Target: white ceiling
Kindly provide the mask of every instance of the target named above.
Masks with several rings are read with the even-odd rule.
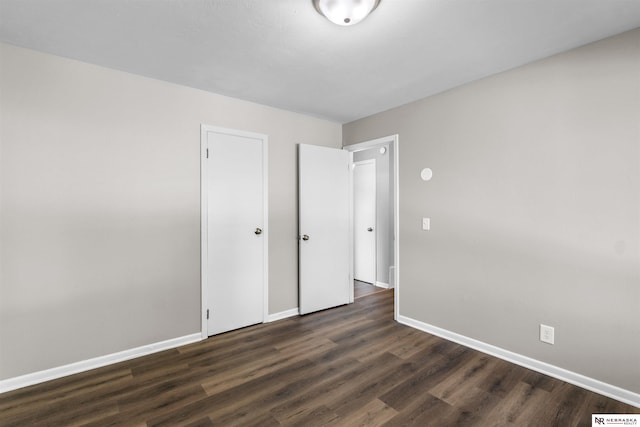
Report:
[[[317,14],[310,0],[0,0],[0,41],[208,91],[346,123],[514,67],[640,26],[640,0],[384,0],[368,19],[353,27],[336,26]]]

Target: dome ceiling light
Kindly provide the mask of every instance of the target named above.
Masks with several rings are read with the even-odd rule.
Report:
[[[379,4],[381,0],[313,0],[313,4],[318,12],[337,25],[346,26],[354,25],[368,16]]]

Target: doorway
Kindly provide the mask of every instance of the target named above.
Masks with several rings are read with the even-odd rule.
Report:
[[[268,307],[268,216],[267,149],[268,139],[266,135],[202,125],[201,130],[201,183],[202,235],[201,239],[202,261],[202,338],[266,321]]]
[[[380,288],[394,288],[394,316],[397,320],[399,309],[399,294],[400,290],[399,269],[399,209],[398,186],[398,134],[356,144],[344,146],[343,149],[352,153],[352,164],[369,160],[375,160],[376,168],[376,224],[373,231],[376,237],[376,264],[375,285]],[[353,277],[357,279],[355,272],[355,257],[354,255]],[[353,197],[354,202],[358,197],[355,193]],[[354,252],[355,248],[355,228],[354,230]],[[354,184],[353,192],[358,191]],[[354,229],[355,227],[355,211],[354,213]]]
[[[397,321],[399,309],[399,268],[398,145],[398,134],[348,146],[338,149],[300,144],[298,149],[299,269],[299,313],[304,314],[354,302],[353,203],[352,174],[348,173],[355,157],[373,148],[382,155],[386,154],[389,195],[384,205],[384,211],[389,212],[386,229],[388,234],[387,255],[384,263],[377,262],[376,285],[380,287],[394,288],[394,317]],[[386,228],[378,226],[378,234]],[[324,195],[331,195],[330,199],[325,200]],[[312,306],[306,307],[308,301]],[[377,255],[377,261],[382,259]]]

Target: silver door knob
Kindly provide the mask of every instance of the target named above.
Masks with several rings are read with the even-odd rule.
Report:
[[[373,230],[372,226],[371,228],[370,226],[367,230],[368,232],[372,232]]]
[[[256,228],[254,232],[257,235],[263,234],[262,233],[263,230],[260,228]]]
[[[309,236],[305,234],[304,236],[303,234],[302,240],[306,241],[309,240],[310,237]]]

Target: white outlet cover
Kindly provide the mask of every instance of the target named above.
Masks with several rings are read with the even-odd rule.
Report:
[[[554,331],[554,327],[548,326],[549,325],[540,324],[540,341],[550,344],[554,344],[554,338],[555,333]]]

